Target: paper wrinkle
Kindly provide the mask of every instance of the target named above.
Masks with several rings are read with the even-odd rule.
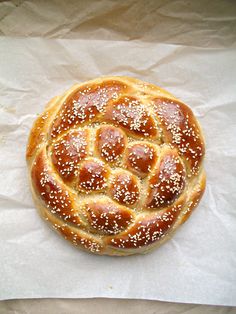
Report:
[[[46,1],[39,4],[29,1],[20,2],[12,10],[5,2],[0,5],[3,9],[2,18],[0,25],[0,32],[6,36],[24,36],[56,38],[87,39],[105,39],[110,41],[121,40],[131,40],[140,39],[145,42],[158,42],[191,45],[194,41],[200,47],[229,47],[236,44],[235,38],[236,22],[235,24],[236,9],[233,2],[227,1],[227,5],[223,5],[221,1],[207,1],[201,0],[197,2],[190,3],[187,1],[167,1],[165,0],[156,2],[155,0],[141,1],[128,0],[124,2],[120,2],[108,0],[83,2],[78,3],[76,0],[72,0],[66,4],[64,1]]]
[[[139,2],[128,1],[124,3],[103,0],[98,2],[81,3],[80,9],[75,3],[47,2],[40,4],[20,1],[18,6],[4,4],[5,9],[2,14],[0,2],[0,31],[10,37],[0,38],[0,225],[0,299],[44,297],[83,298],[99,297],[149,299],[179,302],[236,306],[236,237],[235,193],[236,183],[236,170],[234,166],[236,158],[236,103],[235,84],[232,78],[236,77],[236,59],[234,6],[227,1],[228,7],[215,0],[216,9],[210,11],[211,5],[207,2],[190,4],[186,1],[162,1],[158,7],[155,1]],[[189,105],[199,119],[205,134],[207,146],[205,165],[207,176],[207,189],[202,201],[189,220],[176,233],[173,239],[151,254],[124,258],[100,257],[77,250],[62,239],[41,220],[32,202],[26,167],[25,152],[28,135],[34,120],[51,98],[62,93],[73,84],[88,80],[103,75],[129,75],[161,86]],[[133,29],[132,13],[141,24]],[[23,35],[38,38],[12,38]],[[141,7],[147,15],[138,15]],[[220,7],[225,14],[217,13]],[[126,23],[116,23],[118,18]]]
[[[17,200],[12,197],[0,194],[0,198],[1,212],[2,212],[6,211],[10,209],[15,210],[25,210],[27,209],[34,210],[31,205],[30,207],[29,204],[23,203],[22,202]],[[7,206],[7,210],[6,208]],[[25,167],[24,168],[25,170]]]

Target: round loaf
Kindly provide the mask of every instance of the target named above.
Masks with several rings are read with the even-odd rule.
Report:
[[[203,136],[198,123],[191,109],[168,92],[154,85],[129,77],[104,77],[73,86],[61,96],[53,98],[47,105],[43,114],[38,117],[30,132],[26,155],[32,192],[35,203],[41,214],[64,238],[80,248],[97,254],[116,255],[121,256],[147,252],[157,247],[172,236],[175,230],[187,219],[202,197],[205,187],[205,175],[203,164],[205,149]]]

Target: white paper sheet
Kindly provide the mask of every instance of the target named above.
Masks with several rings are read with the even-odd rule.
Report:
[[[227,42],[226,47],[217,44],[213,47],[196,47],[192,45],[160,43],[156,41],[137,39],[130,41],[107,38],[87,40],[86,38],[69,39],[49,38],[12,38],[1,36],[0,41],[0,221],[0,299],[50,297],[74,298],[79,297],[103,297],[149,299],[179,302],[224,305],[236,305],[236,166],[236,89],[235,85],[236,69],[236,47]],[[192,216],[176,234],[174,238],[159,249],[148,255],[119,258],[90,255],[71,246],[47,226],[39,217],[34,207],[28,185],[25,158],[25,149],[29,131],[37,113],[41,113],[47,101],[54,96],[61,93],[76,82],[82,82],[101,75],[129,75],[158,85],[168,90],[188,104],[195,112],[204,130],[207,146],[205,165],[207,173],[207,188],[203,200]],[[5,33],[12,24],[7,17],[2,29]],[[29,8],[34,9],[36,4],[30,3]]]

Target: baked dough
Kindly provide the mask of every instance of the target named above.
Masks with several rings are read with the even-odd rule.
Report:
[[[72,87],[61,96],[53,98],[47,105],[43,114],[38,117],[30,132],[26,155],[32,192],[35,204],[44,219],[48,221],[64,238],[80,248],[98,254],[121,256],[147,252],[157,247],[172,236],[174,232],[189,216],[200,200],[205,188],[205,175],[203,164],[205,149],[203,136],[199,125],[190,108],[166,91],[154,85],[129,77],[101,77]]]

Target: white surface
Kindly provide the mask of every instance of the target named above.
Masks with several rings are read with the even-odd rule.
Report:
[[[97,23],[95,12],[85,15],[93,18],[75,39],[74,32],[66,32],[67,39],[56,39],[58,30],[54,19],[48,20],[53,26],[49,33],[45,32],[45,21],[41,25],[34,14],[44,18],[47,11],[43,5],[37,7],[35,3],[26,2],[15,11],[10,11],[0,23],[2,33],[9,36],[0,37],[0,110],[1,151],[0,158],[0,293],[0,299],[48,297],[91,297],[132,298],[225,305],[236,305],[236,254],[235,180],[236,170],[234,164],[236,157],[236,92],[235,88],[236,66],[236,49],[232,32],[232,9],[222,18],[216,14],[209,21],[226,21],[227,27],[222,30],[226,38],[218,32],[215,41],[207,40],[205,35],[195,44],[183,41],[180,32],[176,34],[177,41],[170,45],[168,40],[156,39],[154,29],[152,38],[144,33],[143,38],[134,38],[130,41],[114,36],[115,41],[101,26],[97,31],[97,40],[91,32],[91,40],[87,40],[88,30]],[[174,238],[158,250],[145,256],[118,258],[94,256],[80,251],[69,245],[49,228],[39,217],[33,206],[28,186],[24,153],[29,130],[36,114],[42,112],[47,101],[76,82],[80,82],[97,76],[98,75],[130,75],[164,87],[192,107],[204,129],[207,144],[206,167],[208,179],[206,193],[200,205],[186,224],[179,230]],[[87,10],[64,11],[61,5],[52,17],[65,15],[70,23]],[[10,38],[9,35],[38,35],[40,31],[49,38]],[[25,23],[18,29],[13,22],[17,13],[19,18],[15,24],[19,25],[23,15]],[[184,10],[178,14],[177,8],[171,4],[169,9],[180,17]],[[195,14],[184,16],[188,20],[196,21]],[[132,37],[134,30],[130,30],[126,27],[127,38]],[[31,20],[32,28],[27,27],[31,16],[35,16]],[[220,12],[220,2],[215,2]],[[168,30],[174,28],[170,21]],[[108,29],[114,31],[110,24]],[[112,7],[108,13],[112,15]]]

